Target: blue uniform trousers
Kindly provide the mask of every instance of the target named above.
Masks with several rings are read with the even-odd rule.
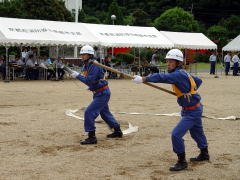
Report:
[[[210,69],[210,74],[215,74],[215,68],[216,62],[214,61],[210,61],[211,64]]]
[[[117,128],[119,127],[119,123],[116,120],[111,113],[109,109],[108,103],[110,98],[110,93],[109,89],[105,89],[104,91],[96,93],[93,97],[93,101],[91,103],[87,108],[85,111],[84,118],[84,124],[85,132],[95,131],[96,127],[95,126],[95,120],[99,115],[100,113],[101,118],[107,123],[110,128]]]
[[[233,71],[233,75],[237,75],[238,71],[238,70],[239,65],[237,61],[236,63],[234,63]]]
[[[230,68],[230,62],[225,62],[225,73],[227,74],[229,72]]]
[[[183,136],[184,136],[189,129],[191,136],[195,141],[196,142],[199,149],[202,149],[208,147],[206,137],[203,130],[202,122],[201,118],[202,114],[202,106],[192,110],[182,110],[182,118],[172,132],[172,140],[173,150],[176,154],[180,154],[185,153],[185,149]]]

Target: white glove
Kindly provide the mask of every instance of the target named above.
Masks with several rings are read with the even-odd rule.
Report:
[[[143,82],[143,81],[142,77],[138,75],[134,75],[134,79],[132,81],[137,84],[139,84]]]
[[[74,71],[72,71],[71,75],[74,79],[75,78],[80,74],[78,72]]]

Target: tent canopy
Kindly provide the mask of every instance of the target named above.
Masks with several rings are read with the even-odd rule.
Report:
[[[162,34],[166,36],[169,40],[173,42],[175,48],[186,49],[217,49],[217,45],[214,43],[203,34],[201,33],[197,33],[179,32],[174,32],[164,31],[160,31]]]
[[[55,21],[37,20],[10,18],[6,18],[0,17],[0,45],[10,46],[14,45],[51,46],[61,45],[74,46],[81,46],[86,44],[105,47],[128,47],[151,48],[158,48],[167,49],[175,47],[177,48],[194,49],[217,49],[217,45],[211,41],[201,33],[191,33],[175,32],[159,31],[153,27],[145,27],[131,26],[113,25],[93,24]]]
[[[108,47],[137,47],[158,48],[171,48],[173,47],[173,43],[161,34],[156,28],[152,27],[146,27],[130,26],[114,25],[92,24],[84,24],[91,33],[99,39],[101,46]]]
[[[91,34],[89,32],[81,23],[61,22],[54,21],[32,20],[26,19],[8,18],[4,18],[0,17],[0,34],[1,32],[0,39],[0,44],[5,45],[22,45],[20,44],[29,45],[55,45],[53,46],[60,45],[82,45],[87,44],[94,45],[98,45],[99,41]]]
[[[231,41],[221,49],[224,51],[240,51],[240,33],[236,38]]]
[[[114,25],[89,24],[83,23],[66,22],[38,20],[23,19],[13,18],[6,18],[0,17],[0,45],[10,46],[15,45],[32,45],[36,46],[47,45],[52,46],[61,45],[76,46],[74,45],[81,46],[87,44],[91,45],[107,47],[139,47],[162,48],[173,48],[173,43],[169,41],[169,40],[153,27],[120,26]]]

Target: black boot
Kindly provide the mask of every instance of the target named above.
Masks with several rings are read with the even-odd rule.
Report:
[[[208,147],[201,149],[201,151],[199,155],[197,157],[191,158],[190,159],[191,162],[195,162],[209,160],[210,158],[209,154],[208,153]]]
[[[178,154],[178,162],[173,166],[168,169],[171,171],[180,171],[185,169],[189,166],[188,165],[185,158],[185,153],[181,153],[183,154]]]
[[[95,135],[95,131],[90,131],[88,134],[88,138],[80,142],[81,146],[82,145],[97,144],[97,139]]]
[[[110,134],[107,135],[107,138],[122,138],[123,134],[119,126],[118,128],[114,128],[114,132]]]

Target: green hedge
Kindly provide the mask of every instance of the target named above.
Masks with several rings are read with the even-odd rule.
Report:
[[[194,58],[195,62],[209,62],[209,55],[208,54],[204,54],[196,53],[195,57]]]
[[[117,63],[122,64],[120,63],[132,64],[134,60],[134,55],[133,55],[129,53],[120,53],[116,54],[116,55],[112,60],[113,63]]]

